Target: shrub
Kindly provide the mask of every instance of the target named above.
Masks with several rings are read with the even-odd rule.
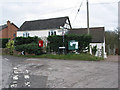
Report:
[[[16,51],[21,51],[19,52],[24,51],[28,53],[28,54],[32,54],[39,55],[43,53],[42,50],[42,48],[38,46],[38,43],[31,43],[29,44],[17,45],[15,48]]]
[[[57,36],[50,36],[47,38],[49,43],[48,42],[48,47],[50,47],[50,50],[56,52],[58,52],[59,47],[62,47],[63,45],[63,43],[66,48],[66,51],[69,52],[71,51],[69,50],[68,49],[68,41],[73,40],[79,41],[78,42],[79,45],[78,50],[79,52],[83,52],[84,49],[89,46],[89,44],[91,41],[92,37],[89,35],[76,35],[73,34],[69,35],[65,35],[64,37],[64,44],[63,42],[63,37],[61,36],[55,35]]]
[[[6,47],[6,43],[10,40],[7,38],[2,38],[4,39],[0,39],[0,48],[5,48]]]
[[[97,50],[97,45],[95,46],[93,46],[92,50],[92,54],[95,55]]]
[[[33,43],[39,43],[37,42],[41,39],[36,36],[34,37],[16,37],[15,40],[15,46],[18,45],[26,44]]]
[[[11,40],[7,43],[6,44],[6,48],[10,49],[9,50],[9,52],[12,56],[13,54],[14,46],[14,42],[15,41]]]

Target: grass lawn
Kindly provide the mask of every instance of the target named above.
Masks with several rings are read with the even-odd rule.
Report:
[[[70,60],[81,60],[85,61],[83,60],[88,61],[94,61],[105,60],[103,58],[92,56],[94,55],[86,54],[74,54],[60,55],[46,54],[42,54],[44,55],[23,55],[25,56],[21,55],[16,55],[18,56],[22,57],[20,56],[24,57],[35,58],[43,58],[56,59]]]

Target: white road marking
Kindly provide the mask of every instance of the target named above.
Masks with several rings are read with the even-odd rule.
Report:
[[[26,82],[23,82],[24,85],[28,87],[30,87],[30,81],[29,80],[30,76],[27,74],[29,74],[29,70],[26,69],[25,72],[19,71],[19,68],[18,67],[14,67],[13,70],[13,74],[12,78],[13,80],[11,85],[10,86],[11,88],[15,88],[18,87],[17,83],[18,85],[18,81],[16,80],[20,79],[19,76],[20,78],[19,73],[21,72],[23,74],[25,81]]]
[[[25,86],[30,86],[30,82],[25,82]]]
[[[19,72],[16,70],[14,70],[14,74],[18,74]]]
[[[16,70],[19,68],[15,67],[12,69]]]
[[[24,75],[25,80],[26,79],[29,79],[31,77],[28,75]]]
[[[18,80],[18,75],[14,75],[13,78],[13,80]]]
[[[17,84],[17,81],[13,81],[13,84]]]
[[[11,88],[13,88],[17,87],[17,84],[14,84],[10,85]]]
[[[28,69],[27,71],[26,69],[26,73],[29,73]]]

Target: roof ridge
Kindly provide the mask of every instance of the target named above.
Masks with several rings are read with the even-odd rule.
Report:
[[[29,22],[40,21],[50,20],[55,19],[68,18],[70,17],[66,16],[63,16],[65,17],[59,17],[53,18],[43,19],[33,20],[29,21],[25,21],[25,22]]]
[[[106,28],[104,26],[102,27],[90,27],[90,29],[102,28]],[[76,29],[88,29],[86,28],[72,28],[73,30]]]

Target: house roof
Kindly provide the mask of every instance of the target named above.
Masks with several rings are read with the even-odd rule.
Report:
[[[95,28],[90,28],[90,34],[92,37],[92,41],[90,42],[95,43],[103,43],[104,41],[104,27],[93,27]],[[76,35],[81,34],[79,35],[83,34],[87,34],[87,28],[77,28],[75,29],[70,30],[69,29],[68,34],[78,34]]]
[[[7,24],[2,25],[0,27],[0,32],[3,28],[4,29],[8,27]]]
[[[19,29],[14,23],[10,23],[13,25],[17,28]]]
[[[8,27],[8,25],[6,24],[0,26],[0,31]],[[10,23],[13,25],[17,28],[18,28],[14,23]]]
[[[68,17],[60,17],[58,18],[45,19],[39,20],[29,21],[25,21],[22,25],[18,31],[25,31],[30,30],[28,31],[36,30],[40,30],[53,29],[58,29],[61,27],[59,26],[64,26],[64,25],[66,22],[67,19],[70,25],[70,21]],[[71,28],[71,25],[70,26]]]

